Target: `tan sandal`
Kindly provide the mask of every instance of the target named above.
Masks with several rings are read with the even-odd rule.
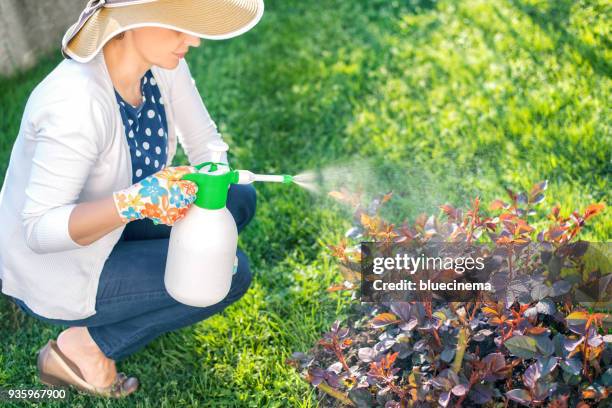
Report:
[[[51,386],[73,386],[82,391],[92,395],[107,397],[118,398],[124,397],[132,393],[138,389],[139,382],[136,377],[128,377],[123,373],[118,373],[112,384],[106,387],[97,387],[85,381],[82,373],[77,366],[62,353],[54,340],[50,340],[38,353],[38,361],[37,363],[40,381],[44,384]]]

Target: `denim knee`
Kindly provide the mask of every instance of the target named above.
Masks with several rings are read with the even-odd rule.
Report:
[[[256,207],[257,197],[256,190],[253,185],[249,184],[250,185],[245,185],[244,194],[244,204],[247,209],[247,212],[249,215],[247,223],[254,217],[256,211]]]
[[[235,218],[239,232],[251,221],[255,214],[256,210],[256,191],[252,184],[243,185],[237,184],[232,184],[228,193],[227,207]]]

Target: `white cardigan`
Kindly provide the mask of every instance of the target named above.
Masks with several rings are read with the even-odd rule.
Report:
[[[124,225],[84,247],[73,241],[68,232],[69,215],[76,204],[108,197],[114,192],[132,185],[131,157],[112,84],[102,51],[91,61],[85,64],[68,59],[62,61],[34,90],[27,101],[18,136],[12,149],[8,168],[0,195],[0,275],[3,293],[21,299],[35,312],[43,317],[70,320],[85,318],[94,314],[99,277],[105,262],[122,233]],[[168,128],[168,154],[166,166],[170,165],[176,151],[177,136],[191,165],[210,160],[211,155],[206,146],[209,141],[222,139],[202,101],[185,60],[181,59],[176,69],[168,70],[153,66],[152,72],[158,84],[166,112]]]

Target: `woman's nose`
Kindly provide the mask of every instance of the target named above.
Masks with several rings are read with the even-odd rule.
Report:
[[[199,47],[200,43],[200,39],[199,37],[187,34],[185,34],[185,44],[187,44],[188,46],[197,47],[195,48]]]

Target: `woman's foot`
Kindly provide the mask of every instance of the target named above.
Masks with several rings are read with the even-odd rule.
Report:
[[[90,335],[86,327],[71,327],[61,332],[56,342],[60,350],[68,358],[77,365],[83,375],[85,381],[97,387],[106,387],[112,384],[117,374],[116,368],[114,360],[107,358],[100,349]]]

